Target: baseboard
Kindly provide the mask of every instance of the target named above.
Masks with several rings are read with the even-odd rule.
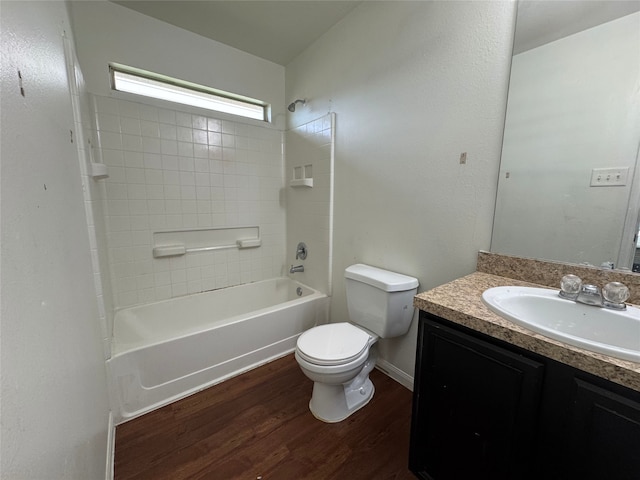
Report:
[[[376,362],[376,368],[384,373],[391,378],[407,388],[412,391],[413,391],[414,378],[390,363],[383,359],[379,358]]]
[[[114,470],[115,448],[115,428],[113,412],[110,411],[109,414],[108,426],[107,449],[105,473],[105,480],[114,480]]]

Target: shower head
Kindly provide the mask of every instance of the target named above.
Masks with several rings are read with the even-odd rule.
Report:
[[[288,110],[291,112],[295,112],[297,103],[301,103],[303,105],[307,104],[305,99],[298,99],[288,105]]]

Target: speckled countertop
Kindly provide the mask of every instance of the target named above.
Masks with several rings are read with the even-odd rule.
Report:
[[[640,364],[615,358],[592,352],[554,340],[521,327],[493,313],[483,303],[481,297],[483,291],[491,287],[511,285],[541,287],[541,285],[482,272],[476,272],[417,295],[414,299],[415,307],[445,319],[558,361],[636,390],[640,392]]]

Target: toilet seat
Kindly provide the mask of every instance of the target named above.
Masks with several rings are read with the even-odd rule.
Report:
[[[316,365],[327,366],[342,365],[353,361],[366,354],[369,347],[374,337],[365,331],[347,322],[341,322],[316,326],[300,335],[297,342],[297,352],[299,356],[308,362]]]

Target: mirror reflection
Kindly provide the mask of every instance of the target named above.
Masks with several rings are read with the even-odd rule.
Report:
[[[491,252],[535,258],[630,269],[634,261],[640,209],[640,170],[637,165],[640,136],[640,2],[521,1],[519,5],[492,242]]]

